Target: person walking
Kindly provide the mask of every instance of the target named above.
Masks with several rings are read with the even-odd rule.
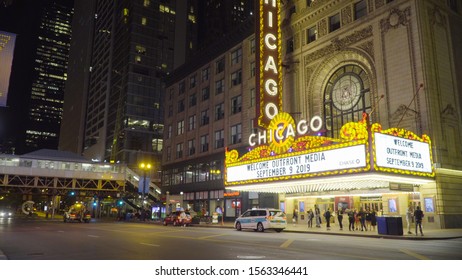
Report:
[[[406,218],[408,234],[412,234],[411,230],[410,232],[411,227],[413,212],[411,206],[409,206],[406,213]]]
[[[422,229],[422,222],[424,215],[423,211],[420,208],[420,206],[417,206],[415,212],[414,210],[415,227],[415,231],[416,237],[418,234],[418,227],[420,230],[421,236],[424,236]]]
[[[293,220],[294,226],[297,222],[298,224],[298,210],[296,209],[294,209],[293,214]]]
[[[354,231],[355,229],[355,218],[356,214],[354,210],[355,209],[350,209],[348,213],[349,227],[349,231]]]
[[[321,227],[321,221],[320,210],[318,206],[316,204],[315,207],[315,215],[316,223],[316,227]]]
[[[307,211],[308,224],[308,228],[312,228],[313,222],[314,214],[312,210],[313,209],[309,209],[308,213]]]
[[[339,209],[337,213],[337,218],[339,223],[340,229],[341,230],[343,230],[343,209]]]
[[[324,216],[326,220],[326,226],[327,230],[330,230],[330,221],[331,217],[330,208],[327,208],[326,213],[325,211]]]

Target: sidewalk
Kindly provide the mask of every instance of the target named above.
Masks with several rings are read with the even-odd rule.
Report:
[[[325,224],[322,224],[321,228],[308,228],[306,224],[295,224],[289,223],[284,231],[284,232],[288,232],[308,234],[315,234],[336,235],[360,237],[380,238],[387,239],[419,240],[428,240],[445,239],[462,238],[462,228],[456,229],[428,229],[423,228],[424,236],[404,233],[403,235],[386,235],[378,234],[377,227],[376,227],[375,231],[349,231],[348,226],[342,230],[340,230],[337,224],[333,224],[330,230],[327,230]],[[204,224],[194,225],[192,226],[207,227],[211,227],[234,228],[234,222],[225,222],[222,224]],[[403,231],[407,231],[405,227]]]

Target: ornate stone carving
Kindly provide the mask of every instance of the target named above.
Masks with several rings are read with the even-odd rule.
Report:
[[[341,18],[342,26],[343,26],[352,22],[353,20],[352,11],[351,6],[346,6],[348,7],[343,8],[341,14]]]
[[[332,53],[332,52],[342,50],[353,44],[372,36],[372,26],[369,26],[361,30],[357,31],[341,39],[337,38],[333,39],[331,44],[322,49],[314,52],[304,57],[304,61],[305,65],[309,64],[314,61]]]
[[[440,25],[445,28],[447,27],[447,22],[445,17],[442,13],[440,9],[436,6],[432,9],[429,9],[428,12],[429,17],[432,25]]]
[[[374,9],[373,0],[368,0],[368,12],[371,13],[372,13]]]
[[[390,12],[389,17],[386,19],[382,19],[380,23],[382,33],[386,33],[387,31],[391,29],[395,29],[402,25],[402,26],[406,26],[408,25],[410,21],[409,16],[410,18],[410,11],[411,11],[410,7],[408,7],[403,10],[400,10],[396,8],[393,8]]]
[[[384,0],[375,0],[375,5],[376,9],[377,9],[381,7],[384,5]]]
[[[374,54],[373,41],[369,41],[364,43],[360,45],[359,44],[359,48],[363,50],[374,60]]]
[[[318,36],[321,37],[327,34],[328,32],[328,30],[327,19],[323,19],[319,21],[318,26]]]
[[[447,104],[447,105],[443,111],[442,110],[441,115],[444,119],[444,117],[456,117],[457,113],[456,115],[456,110],[453,106],[452,104]]]
[[[417,113],[413,110],[408,108],[406,105],[402,104],[401,104],[395,112],[391,115],[392,120],[400,120],[404,113],[405,115],[403,116],[408,117],[415,116],[416,114]]]

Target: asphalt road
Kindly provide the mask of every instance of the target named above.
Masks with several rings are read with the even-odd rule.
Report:
[[[329,260],[462,260],[462,239],[436,240],[399,240],[346,236],[266,231],[262,233],[251,231],[237,231],[229,228],[177,227],[152,224],[116,222],[66,223],[39,221],[16,221],[12,223],[0,223],[0,249],[9,260],[176,260]]]

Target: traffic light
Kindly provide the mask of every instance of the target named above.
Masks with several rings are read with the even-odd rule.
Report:
[[[74,196],[75,194],[74,190],[73,192],[72,190],[70,193],[71,196]]]
[[[118,200],[118,205],[121,206],[123,205],[123,201],[121,199],[119,202]]]

